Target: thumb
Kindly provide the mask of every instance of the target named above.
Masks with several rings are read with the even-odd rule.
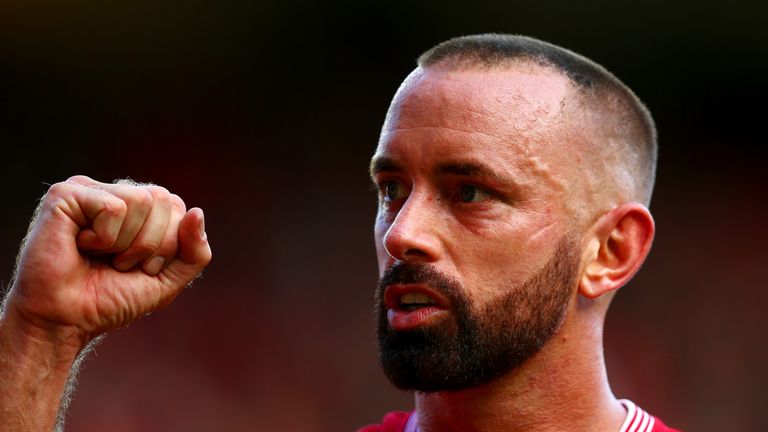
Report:
[[[170,278],[173,284],[180,288],[186,285],[196,277],[211,260],[212,254],[205,230],[204,213],[200,208],[192,208],[185,214],[180,223],[178,231],[178,246],[176,258],[171,261],[163,272]]]

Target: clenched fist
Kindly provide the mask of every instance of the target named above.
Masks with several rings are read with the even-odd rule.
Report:
[[[5,314],[15,313],[28,325],[46,330],[56,327],[58,334],[71,339],[62,342],[82,345],[105,331],[124,325],[168,303],[192,280],[196,277],[211,259],[211,252],[204,229],[203,211],[197,208],[187,211],[184,201],[160,186],[137,184],[125,181],[114,184],[101,183],[84,176],[76,176],[50,187],[40,204],[22,248],[13,286],[5,306]]]

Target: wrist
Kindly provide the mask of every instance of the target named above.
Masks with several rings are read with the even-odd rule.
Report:
[[[90,339],[84,335],[78,329],[47,322],[43,319],[34,318],[27,315],[10,305],[0,315],[0,343],[5,344],[4,350],[5,354],[13,356],[18,366],[28,365],[39,368],[44,365],[47,370],[68,374],[70,368],[78,354],[87,344]]]
[[[33,325],[23,318],[19,312],[12,307],[7,307],[0,315],[0,390],[0,430],[52,430],[55,422],[66,384],[76,358],[81,349],[72,331],[56,326]]]

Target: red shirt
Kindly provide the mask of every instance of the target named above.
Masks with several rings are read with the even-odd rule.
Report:
[[[627,416],[618,432],[681,432],[667,427],[662,421],[646,412],[628,400],[621,400],[621,402],[627,410]],[[392,412],[385,415],[380,425],[371,425],[360,428],[356,432],[419,432],[417,415],[413,412]]]

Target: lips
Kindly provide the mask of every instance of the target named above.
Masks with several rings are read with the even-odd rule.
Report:
[[[387,309],[387,317],[390,327],[395,330],[407,330],[426,325],[447,313],[451,303],[445,296],[428,286],[417,284],[393,284],[386,288],[384,294],[384,303]]]

